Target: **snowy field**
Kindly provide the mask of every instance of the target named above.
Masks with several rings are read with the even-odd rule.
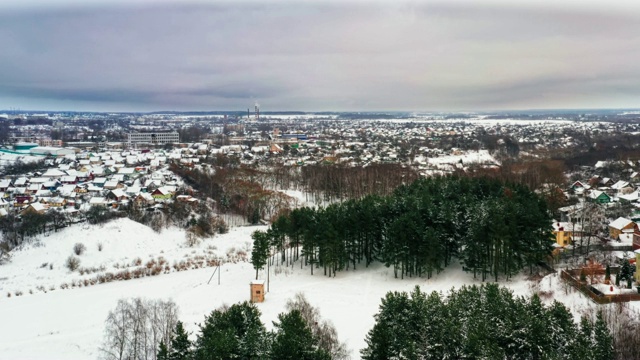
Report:
[[[34,162],[44,159],[44,157],[40,156],[35,156],[27,154],[17,154],[4,152],[0,152],[0,167],[13,163],[19,160],[25,163]]]
[[[184,234],[179,229],[169,229],[158,235],[149,229],[127,219],[121,219],[102,226],[76,226],[41,239],[42,246],[28,246],[15,253],[11,263],[0,267],[0,285],[4,293],[0,298],[0,359],[97,359],[103,336],[104,320],[120,298],[173,299],[179,307],[181,319],[194,338],[200,322],[212,311],[223,304],[231,304],[249,299],[249,282],[255,278],[255,271],[249,262],[241,262],[223,264],[219,286],[216,277],[207,285],[214,269],[209,267],[71,289],[27,293],[38,284],[57,284],[70,281],[79,275],[63,268],[61,264],[72,252],[73,244],[81,240],[87,247],[86,253],[80,257],[84,265],[111,267],[115,264],[129,263],[137,257],[145,259],[162,255],[169,263],[194,254],[211,251],[222,258],[233,249],[246,249],[251,240],[250,234],[261,227],[233,227],[230,232],[205,241],[194,248],[184,247]],[[432,279],[394,279],[392,270],[379,265],[341,273],[334,278],[324,277],[320,269],[312,276],[308,267],[301,270],[299,262],[294,268],[271,267],[269,289],[264,303],[258,304],[264,322],[269,329],[279,313],[284,311],[286,301],[299,292],[304,293],[312,304],[319,307],[322,317],[335,323],[341,341],[346,341],[354,359],[359,358],[359,350],[365,346],[365,335],[372,328],[381,298],[389,291],[409,291],[419,284],[423,291],[446,292],[452,288],[480,282],[454,265]],[[518,295],[530,295],[534,289],[548,294],[544,301],[550,302],[555,298],[566,303],[577,317],[592,305],[585,297],[563,286],[555,275],[544,278],[537,286],[522,275],[502,284],[510,288]],[[6,292],[13,292],[21,288],[24,295],[7,297]],[[54,271],[40,266],[43,262],[54,262]],[[97,242],[103,243],[103,251],[97,251]],[[262,271],[259,278],[266,279],[266,272]]]
[[[436,157],[430,157],[426,158],[426,162],[432,165],[455,164],[459,163],[462,160],[463,164],[480,163],[500,163],[486,150],[480,150],[478,151],[470,151],[464,152],[458,155],[447,155]]]
[[[251,241],[250,235],[253,231],[267,227],[234,227],[226,234],[203,240],[194,247],[187,247],[184,229],[174,228],[164,229],[159,235],[148,227],[123,217],[103,225],[78,224],[59,231],[40,236],[21,247],[12,251],[12,259],[10,263],[0,266],[0,294],[4,297],[9,293],[21,292],[26,296],[31,291],[36,292],[40,286],[49,291],[53,286],[58,291],[61,285],[94,278],[99,274],[110,272],[115,273],[126,269],[133,270],[138,267],[144,266],[151,260],[157,261],[161,256],[174,272],[173,265],[197,257],[215,259],[226,259],[240,252],[250,253]],[[66,259],[72,255],[80,259],[80,268],[99,271],[88,271],[82,276],[78,271],[70,272],[65,265]],[[73,248],[76,243],[82,243],[87,248],[81,256],[74,255]]]

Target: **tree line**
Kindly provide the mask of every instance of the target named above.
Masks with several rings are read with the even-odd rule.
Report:
[[[292,266],[299,259],[301,266],[310,265],[311,273],[320,267],[326,276],[335,276],[336,272],[379,261],[393,268],[395,277],[434,276],[458,258],[464,269],[485,280],[491,276],[497,281],[500,276],[510,277],[528,266],[531,270],[535,265],[549,256],[552,250],[551,218],[544,200],[525,186],[489,178],[477,178],[446,176],[420,179],[398,188],[389,196],[373,195],[332,204],[324,208],[298,208],[278,217],[266,231],[257,231],[252,235],[254,242],[253,266],[258,270],[263,268],[272,253],[278,253],[279,263]]]
[[[538,296],[526,297],[514,296],[513,291],[495,284],[470,285],[451,290],[446,296],[439,292],[425,293],[418,286],[411,292],[388,292],[382,300],[373,326],[365,336],[366,347],[359,352],[364,360],[409,359],[543,359],[592,360],[635,359],[639,354],[624,352],[630,349],[624,342],[630,340],[626,335],[636,328],[632,317],[614,325],[617,332],[612,333],[609,327],[621,319],[603,311],[594,312],[591,316],[583,316],[577,324],[572,314],[562,303],[555,301],[550,305],[544,305]],[[222,307],[211,312],[198,327],[195,337],[190,335],[178,319],[178,308],[172,301],[120,300],[115,310],[110,312],[105,323],[105,338],[101,350],[102,358],[112,360],[132,359],[137,360],[264,359],[278,359],[341,360],[349,358],[349,351],[339,339],[335,327],[320,317],[318,309],[310,304],[302,293],[287,302],[285,312],[279,314],[271,331],[267,331],[260,318],[260,310],[252,303],[244,302]]]
[[[348,350],[338,339],[335,327],[330,323],[320,318],[318,309],[312,306],[301,293],[286,303],[286,311],[278,315],[273,331],[268,331],[260,319],[260,310],[252,303],[244,302],[218,308],[208,315],[200,325],[195,339],[191,340],[189,334],[177,317],[177,308],[172,301],[145,301],[140,299],[120,300],[115,310],[110,312],[105,323],[105,337],[101,351],[102,358],[109,360],[122,360],[126,359],[139,360],[206,360],[227,359],[328,360],[333,359],[340,360],[348,358]]]
[[[367,348],[360,350],[364,360],[391,359],[576,359],[610,360],[615,358],[614,340],[600,311],[593,320],[584,316],[577,325],[570,311],[556,300],[551,306],[544,306],[537,294],[530,298],[515,297],[510,290],[494,284],[484,284],[480,286],[464,286],[457,290],[452,290],[446,297],[436,291],[429,294],[422,292],[417,286],[409,295],[405,292],[389,292],[382,300],[379,312],[375,315],[376,323],[366,336]]]

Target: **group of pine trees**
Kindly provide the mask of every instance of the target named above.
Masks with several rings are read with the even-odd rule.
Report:
[[[167,342],[160,342],[157,354],[157,360],[178,360],[253,359],[296,360],[326,360],[347,358],[347,349],[338,341],[334,326],[319,320],[317,310],[309,304],[303,296],[298,295],[296,299],[288,302],[286,312],[279,314],[272,331],[267,331],[260,319],[260,312],[256,306],[248,302],[239,303],[213,311],[200,326],[196,339],[191,341],[181,322],[177,323],[172,336]]]
[[[257,271],[263,267],[273,250],[279,253],[281,262],[290,265],[302,257],[302,264],[311,264],[311,274],[314,268],[322,268],[325,275],[335,275],[337,271],[353,269],[363,262],[367,266],[377,260],[392,268],[396,277],[430,276],[441,271],[456,259],[460,260],[464,268],[485,280],[490,276],[497,280],[501,276],[510,277],[526,267],[531,267],[548,257],[552,250],[551,219],[544,199],[524,186],[488,178],[476,178],[448,176],[420,179],[398,188],[389,196],[370,195],[359,199],[335,203],[323,208],[299,208],[277,218],[267,231],[258,231],[253,234],[255,248],[252,261]]]
[[[565,306],[556,301],[549,307],[544,306],[536,295],[530,298],[514,297],[512,292],[495,284],[485,284],[481,286],[467,286],[451,291],[447,297],[435,292],[428,294],[421,292],[418,286],[410,295],[405,292],[390,292],[383,298],[379,313],[375,315],[376,323],[366,336],[367,348],[360,350],[364,360],[388,359],[576,359],[609,360],[615,357],[612,337],[603,319],[602,314],[598,313],[595,320],[583,317],[579,325],[573,321],[573,316]]]

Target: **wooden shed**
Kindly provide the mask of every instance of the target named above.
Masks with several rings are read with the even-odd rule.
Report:
[[[264,300],[264,280],[253,280],[250,285],[251,293],[250,298],[252,303],[256,303],[263,302]]]

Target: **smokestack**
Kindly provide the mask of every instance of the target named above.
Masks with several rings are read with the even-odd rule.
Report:
[[[255,107],[255,119],[258,120],[259,120],[259,106],[256,102]]]
[[[247,116],[249,120],[250,117],[250,108],[248,108],[247,111]]]

